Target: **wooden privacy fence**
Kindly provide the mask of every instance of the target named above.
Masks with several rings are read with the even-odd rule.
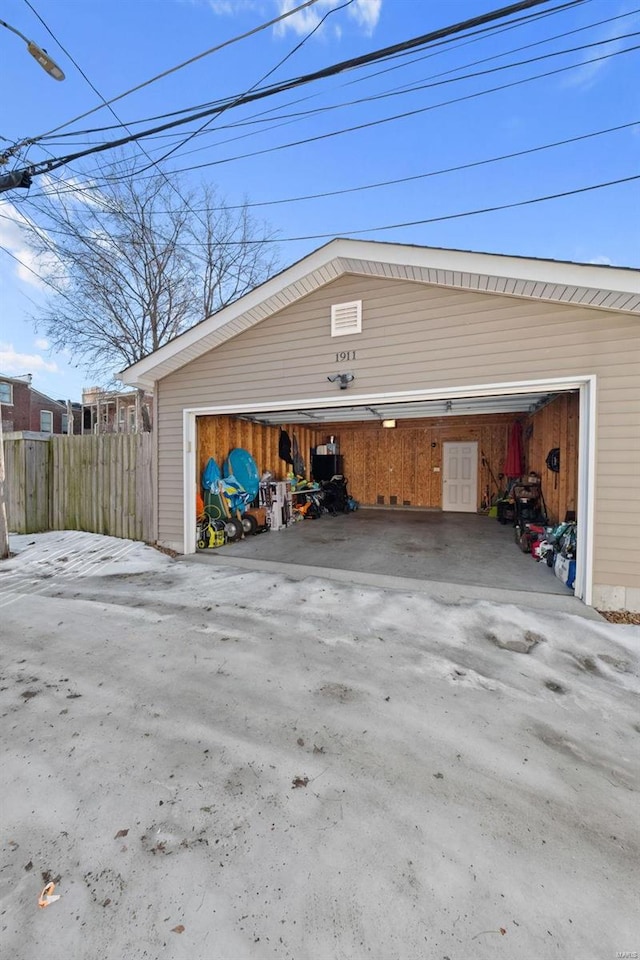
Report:
[[[31,533],[49,530],[49,440],[35,439],[8,439],[4,441],[7,508],[9,530],[18,533]]]
[[[46,530],[73,529],[143,541],[154,540],[153,503],[153,442],[151,433],[138,434],[111,434],[76,436],[54,436],[46,440],[11,439],[5,442],[9,529],[17,533],[32,533]]]

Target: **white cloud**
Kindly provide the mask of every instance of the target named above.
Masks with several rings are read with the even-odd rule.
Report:
[[[612,265],[613,261],[608,257],[603,255],[599,255],[589,260],[588,263],[596,265]]]
[[[318,26],[322,15],[330,8],[336,5],[339,0],[319,0],[314,6],[300,11],[277,24],[274,28],[276,35],[283,36],[289,30],[302,37]],[[279,14],[281,15],[295,8],[299,4],[294,0],[277,0]]]
[[[288,32],[292,32],[299,36],[303,36],[312,31],[327,12],[341,5],[342,0],[318,0],[314,5],[298,12],[275,26],[276,35],[283,36]],[[346,10],[346,14],[365,35],[371,36],[380,18],[383,0],[354,0]],[[215,15],[231,17],[247,13],[247,11],[257,10],[268,20],[269,14],[265,12],[265,5],[254,0],[207,0],[208,5]],[[300,5],[301,0],[272,0],[278,14],[282,15]],[[339,38],[342,32],[336,29],[335,34]]]
[[[35,254],[24,241],[24,231],[34,229],[44,238],[47,238],[46,232],[32,225],[16,207],[7,204],[3,209],[4,220],[0,221],[0,244],[8,249],[16,259],[13,262],[15,269],[15,275],[24,282],[45,292],[48,288],[41,278],[43,266],[52,267],[55,263],[55,258],[53,254]]]
[[[18,374],[31,373],[35,371],[44,371],[52,373],[58,372],[58,367],[56,363],[52,361],[48,361],[39,354],[29,354],[21,353],[15,350],[12,344],[0,343],[0,370],[7,375]]]
[[[35,348],[42,350],[46,350],[50,348],[50,344],[49,341],[43,338],[39,338],[34,341]]]
[[[45,174],[40,181],[40,186],[52,197],[59,199],[63,197],[66,201],[93,208],[103,209],[108,204],[108,200],[99,190],[91,179],[81,179],[74,177],[67,177],[63,180],[55,179]]]
[[[341,4],[341,0],[319,0],[313,6],[300,11],[278,24],[275,28],[276,34],[283,35],[290,30],[301,36],[307,34],[317,26],[325,14]],[[382,0],[355,0],[347,9],[347,15],[353,20],[365,35],[370,36],[373,32],[380,16],[382,4]],[[284,13],[299,5],[298,0],[277,0],[279,12]]]
[[[616,38],[621,30],[620,25],[615,23],[596,37],[597,41],[605,43],[604,45],[585,52],[583,60],[595,60],[567,73],[563,81],[564,87],[577,88],[588,90],[593,87],[599,74],[611,63],[609,58],[623,48],[625,40]],[[636,16],[627,21],[627,28],[629,32],[640,22],[640,18]]]
[[[376,27],[380,17],[382,5],[382,0],[356,0],[348,9],[348,13],[356,22],[359,26],[363,27],[366,35],[370,36]]]
[[[214,14],[221,16],[235,16],[259,8],[260,4],[254,0],[205,0],[206,5],[211,9]],[[199,5],[201,0],[191,0],[193,5]]]
[[[223,15],[230,16],[235,14],[239,8],[240,4],[238,3],[233,4],[232,0],[209,0],[209,5],[214,13],[217,15]]]

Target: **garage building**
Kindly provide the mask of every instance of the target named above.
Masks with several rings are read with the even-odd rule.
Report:
[[[157,474],[155,505],[158,543],[185,554],[196,550],[196,494],[202,469],[209,455],[222,461],[232,447],[250,449],[260,469],[282,476],[286,469],[277,452],[281,428],[294,437],[308,466],[310,450],[337,436],[350,491],[362,506],[475,513],[493,497],[515,418],[522,424],[526,469],[541,474],[548,513],[556,521],[574,513],[579,524],[575,593],[588,604],[604,609],[640,610],[640,272],[631,269],[337,238],[123,372],[124,383],[153,391]],[[560,450],[560,471],[551,474],[545,461],[553,448]]]

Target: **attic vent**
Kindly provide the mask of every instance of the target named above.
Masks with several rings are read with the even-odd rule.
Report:
[[[349,303],[335,304],[331,306],[331,336],[333,337],[360,333],[362,328],[362,301],[347,302]]]

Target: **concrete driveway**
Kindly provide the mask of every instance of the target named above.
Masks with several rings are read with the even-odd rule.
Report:
[[[606,957],[637,948],[636,893],[640,879],[638,851],[638,716],[640,630],[512,605],[461,600],[445,603],[416,592],[380,589],[315,577],[299,580],[221,565],[175,561],[143,545],[70,532],[11,540],[18,556],[0,566],[0,612],[3,637],[0,699],[4,764],[0,874],[3,954],[16,960],[157,960],[289,960],[387,960]],[[55,880],[58,900],[42,910],[36,904],[45,880]]]

